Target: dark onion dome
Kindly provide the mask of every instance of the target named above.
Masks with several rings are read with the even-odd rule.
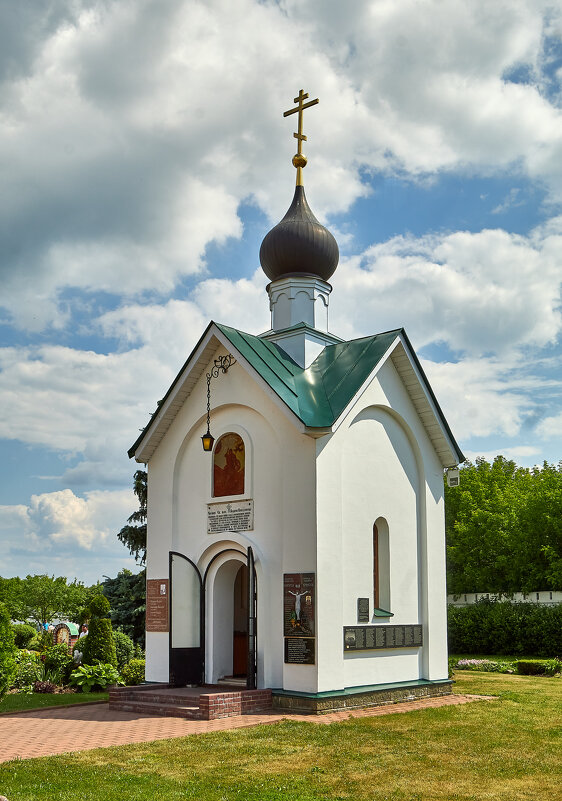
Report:
[[[297,185],[292,203],[283,219],[265,236],[260,249],[260,263],[267,277],[272,281],[291,275],[312,276],[327,281],[335,272],[339,259],[339,251],[337,243],[332,234],[316,219],[307,202],[303,186]]]

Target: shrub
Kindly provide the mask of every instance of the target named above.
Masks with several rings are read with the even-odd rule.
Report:
[[[465,607],[448,606],[448,619],[449,648],[452,653],[533,655],[539,657],[550,657],[562,654],[562,605],[548,606],[531,603],[512,603],[508,601],[492,601],[485,599]]]
[[[33,692],[38,693],[55,693],[56,689],[56,685],[50,681],[36,681],[33,686]]]
[[[514,673],[514,663],[499,660],[499,661],[484,659],[460,659],[458,660],[453,660],[453,668],[464,670],[470,670],[480,672],[489,672],[510,673]]]
[[[14,641],[14,636],[8,612],[4,604],[0,602],[0,699],[11,685],[16,669],[15,657],[17,650]]]
[[[122,669],[121,674],[123,681],[127,686],[138,685],[143,683],[145,679],[145,659],[133,659]]]
[[[43,665],[39,655],[35,652],[26,650],[18,650],[15,657],[16,665],[16,670],[13,682],[13,686],[19,689],[33,685],[36,681],[41,680],[43,676]]]
[[[48,673],[51,679],[58,684],[64,684],[68,681],[71,671],[74,666],[73,660],[69,653],[68,648],[63,642],[47,649],[42,656],[43,661],[46,673]]]
[[[17,648],[26,648],[36,636],[37,632],[33,626],[23,623],[18,624],[13,624],[12,627],[14,635],[14,641]]]
[[[91,617],[97,617],[102,618],[108,616],[110,609],[110,604],[106,597],[102,594],[97,594],[92,600],[89,605],[88,609]]]
[[[100,664],[110,664],[116,667],[117,663],[115,643],[113,637],[111,622],[107,617],[101,617],[109,612],[109,603],[104,595],[97,595],[92,600],[89,607],[91,617],[88,635],[84,644],[82,663],[87,665]]]
[[[517,660],[515,663],[517,672],[523,675],[554,675],[562,670],[562,661],[555,659],[545,660],[547,659],[534,659],[532,660]]]
[[[115,643],[117,664],[118,670],[121,670],[133,657],[135,648],[132,639],[122,632],[120,631],[113,631],[113,638]]]
[[[83,655],[85,650],[85,643],[87,639],[87,634],[85,637],[81,637],[73,644],[72,649],[72,656],[74,665],[81,664]],[[81,654],[80,658],[77,658],[77,653]]]
[[[119,675],[113,665],[109,664],[98,664],[94,665],[83,665],[73,671],[70,677],[70,682],[71,686],[79,687],[83,693],[88,693],[95,689],[104,690],[108,685],[120,683]]]
[[[49,648],[53,646],[53,636],[51,632],[45,631],[43,630],[40,634],[39,633],[34,641],[34,646],[39,652],[43,652]]]

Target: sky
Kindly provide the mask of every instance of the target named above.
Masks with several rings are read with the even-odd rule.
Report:
[[[337,236],[341,262],[331,281],[330,330],[346,340],[405,326],[459,445],[468,458],[501,454],[526,467],[562,459],[562,109],[562,3],[550,0],[261,0],[3,0],[0,13],[0,576],[52,573],[91,583],[136,565],[116,535],[137,506],[131,487],[136,464],[126,453],[211,319],[257,334],[270,328],[269,309],[259,257],[261,239],[286,211],[293,196],[296,117],[282,118],[301,88],[321,103],[304,113],[305,192],[315,214]]]

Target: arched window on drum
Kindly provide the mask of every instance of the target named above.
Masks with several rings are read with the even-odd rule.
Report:
[[[213,459],[213,497],[220,497],[245,494],[245,447],[242,437],[235,433],[229,432],[220,437],[215,445]]]

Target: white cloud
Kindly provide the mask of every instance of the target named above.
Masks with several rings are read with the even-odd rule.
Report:
[[[490,450],[492,451],[482,450],[474,451],[469,449],[464,451],[464,454],[468,460],[474,463],[477,458],[481,457],[492,463],[496,455],[501,455],[506,459],[515,461],[519,465],[530,467],[542,462],[540,455],[540,448],[533,446],[520,445],[516,446]]]
[[[540,437],[547,439],[562,438],[562,413],[547,417],[538,424],[537,428],[537,432]]]
[[[562,217],[526,237],[511,234],[499,229],[425,236],[417,239],[410,236],[398,236],[342,263],[332,280],[335,288],[331,314],[334,331],[347,337],[374,330],[384,330],[404,326],[419,346],[432,342],[445,342],[453,350],[473,355],[502,354],[527,345],[543,346],[556,341],[562,322],[560,310],[560,278],[562,274]]]
[[[351,11],[332,1],[285,2],[164,0],[122,0],[111,4],[92,2],[59,3],[48,21],[39,8],[36,23],[28,28],[20,66],[6,73],[0,109],[0,142],[5,161],[0,212],[4,257],[3,301],[18,326],[35,330],[67,322],[59,291],[67,286],[134,297],[147,289],[166,297],[183,276],[204,271],[206,245],[241,235],[238,202],[253,197],[275,220],[285,211],[291,179],[289,162],[294,146],[291,121],[282,122],[280,110],[291,106],[292,87],[302,84],[322,100],[306,119],[311,159],[306,180],[317,212],[345,211],[355,199],[370,192],[360,169],[396,171],[413,177],[450,169],[492,173],[512,164],[549,187],[554,196],[562,196],[562,113],[544,90],[549,65],[544,48],[547,19],[550,35],[556,35],[561,15],[550,3],[525,0],[507,2],[410,0],[399,3],[357,1]],[[527,83],[510,82],[509,71],[524,66],[529,76]]]
[[[496,359],[464,359],[456,363],[438,363],[427,360],[421,362],[456,438],[462,440],[471,437],[486,437],[493,433],[514,436],[518,434],[525,418],[533,412],[535,405],[530,393],[522,392],[521,384],[539,386],[541,382],[522,378],[518,373],[516,363],[503,364]]]
[[[26,573],[56,573],[78,578],[89,583],[101,579],[102,575],[118,571],[123,566],[134,567],[134,563],[115,536],[137,505],[133,492],[124,490],[111,492],[99,491],[87,492],[84,497],[77,496],[69,489],[32,496],[28,505],[0,506],[0,554],[2,558],[2,576],[13,575],[15,565],[24,563]]]

